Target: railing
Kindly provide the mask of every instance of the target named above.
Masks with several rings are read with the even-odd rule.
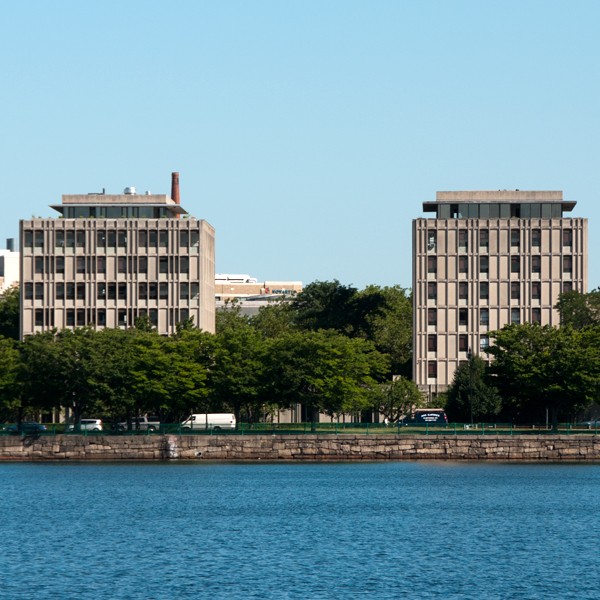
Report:
[[[555,430],[545,425],[518,425],[502,423],[489,423],[409,424],[395,423],[387,425],[380,423],[238,423],[236,429],[187,429],[178,424],[162,424],[155,430],[125,430],[105,424],[100,432],[88,430],[76,431],[66,431],[64,424],[46,424],[46,431],[16,430],[14,425],[0,425],[0,436],[12,436],[31,437],[65,435],[95,436],[100,435],[275,435],[336,435],[345,434],[368,435],[399,435],[403,436],[426,435],[448,435],[459,436],[482,435],[560,435],[600,435],[600,425],[589,426],[582,424],[561,423]]]

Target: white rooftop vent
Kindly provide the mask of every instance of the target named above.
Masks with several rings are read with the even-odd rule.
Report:
[[[124,190],[124,194],[129,195],[135,195],[136,193],[136,188],[134,187],[126,187]]]

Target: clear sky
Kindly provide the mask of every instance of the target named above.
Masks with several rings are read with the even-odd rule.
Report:
[[[57,215],[47,205],[59,202],[61,195],[94,192],[121,193],[125,186],[169,194],[171,171],[180,172],[182,206],[215,226],[217,239],[216,270],[221,273],[247,273],[262,280],[336,280],[362,288],[369,284],[411,286],[411,220],[423,216],[422,201],[435,200],[435,191],[480,189],[563,190],[566,199],[578,202],[571,216],[589,218],[589,290],[600,286],[600,25],[600,2],[537,0],[409,0],[249,0],[41,1],[4,2],[0,8],[0,196],[2,204],[0,247],[18,234],[18,219]]]

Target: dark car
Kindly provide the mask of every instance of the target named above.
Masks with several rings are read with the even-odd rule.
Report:
[[[48,430],[45,425],[34,422],[23,422],[19,425],[12,425],[7,427],[6,430],[9,434],[17,435],[18,434],[28,435],[44,433]]]
[[[430,425],[445,426],[449,423],[444,409],[430,408],[432,409],[416,409],[413,417],[405,422],[408,425]]]

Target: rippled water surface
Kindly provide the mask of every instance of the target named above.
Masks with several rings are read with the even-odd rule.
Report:
[[[360,464],[0,464],[0,597],[6,600],[32,598],[96,599],[279,598],[301,599],[402,598],[487,599],[528,598],[600,599],[599,559],[600,539],[600,466],[517,465],[403,462]]]

